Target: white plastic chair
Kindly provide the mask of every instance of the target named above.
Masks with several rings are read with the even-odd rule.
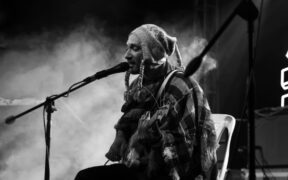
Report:
[[[235,127],[236,121],[236,120],[233,116],[226,114],[212,114],[211,117],[215,124],[215,127],[217,139],[217,143],[219,144],[219,142],[224,131],[226,128],[228,131],[228,138],[225,153],[223,164],[222,163],[222,168],[219,170],[217,179],[220,180],[224,180],[227,169],[228,162],[229,158],[229,154],[230,146],[231,141],[233,132]]]

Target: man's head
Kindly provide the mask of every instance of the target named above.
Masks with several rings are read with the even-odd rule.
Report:
[[[145,97],[145,91],[141,91],[143,84],[143,78],[152,79],[158,76],[158,77],[165,76],[167,72],[165,72],[165,66],[161,66],[167,61],[167,57],[171,55],[175,52],[177,59],[178,66],[182,68],[180,52],[176,43],[176,38],[168,35],[163,29],[155,25],[151,24],[146,24],[137,28],[130,33],[127,43],[127,50],[125,56],[125,58],[129,64],[130,68],[126,73],[125,79],[125,83],[126,91],[124,96],[126,101],[128,101],[129,97],[137,97],[135,101],[141,102],[146,100],[142,98]],[[136,96],[131,96],[130,86],[129,82],[130,74],[139,74],[139,77],[137,79],[137,91]]]
[[[140,65],[143,58],[143,53],[141,45],[141,42],[139,38],[133,34],[130,34],[127,41],[127,48],[125,56],[125,58],[129,64],[130,68],[130,72],[133,74],[136,74],[140,72]]]
[[[146,24],[137,28],[130,33],[127,43],[127,50],[125,56],[125,58],[128,62],[130,66],[130,73],[135,74],[140,73],[140,69],[141,61],[144,61],[145,65],[154,66],[162,64],[166,61],[166,57],[171,55],[174,51],[176,46],[176,38],[170,36],[161,28],[155,25],[151,24]],[[177,50],[177,54],[179,54],[178,49]]]

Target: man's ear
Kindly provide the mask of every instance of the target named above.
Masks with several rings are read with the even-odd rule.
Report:
[[[153,57],[155,61],[157,61],[161,59],[165,56],[165,51],[162,47],[156,46],[152,48],[151,51]]]

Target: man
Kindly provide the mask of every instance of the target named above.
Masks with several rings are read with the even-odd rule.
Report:
[[[101,167],[96,167],[84,170],[77,174],[76,180],[107,179],[112,179],[115,177],[127,179],[193,179],[216,179],[217,173],[215,170],[216,158],[216,137],[214,124],[210,118],[210,109],[207,101],[200,86],[192,79],[185,78],[182,71],[181,58],[175,37],[171,37],[161,28],[152,24],[146,24],[137,28],[130,33],[127,43],[127,49],[125,57],[130,67],[126,74],[125,79],[126,91],[124,94],[125,102],[121,109],[123,115],[115,126],[116,132],[116,137],[106,156],[110,161],[120,161],[120,164]],[[168,57],[175,53],[177,59],[178,67],[172,66],[168,61]],[[140,74],[130,85],[129,81],[130,74]],[[104,172],[111,172],[107,174]]]

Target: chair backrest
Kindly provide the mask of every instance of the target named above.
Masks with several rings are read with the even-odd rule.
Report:
[[[235,127],[236,121],[236,120],[233,116],[225,114],[212,114],[211,117],[215,124],[216,133],[217,139],[217,143],[219,143],[222,135],[225,129],[227,129],[228,134],[228,138],[226,148],[224,159],[221,170],[218,172],[218,176],[217,179],[220,180],[224,180],[227,169],[227,168],[229,157],[230,144],[231,142],[233,132]]]

